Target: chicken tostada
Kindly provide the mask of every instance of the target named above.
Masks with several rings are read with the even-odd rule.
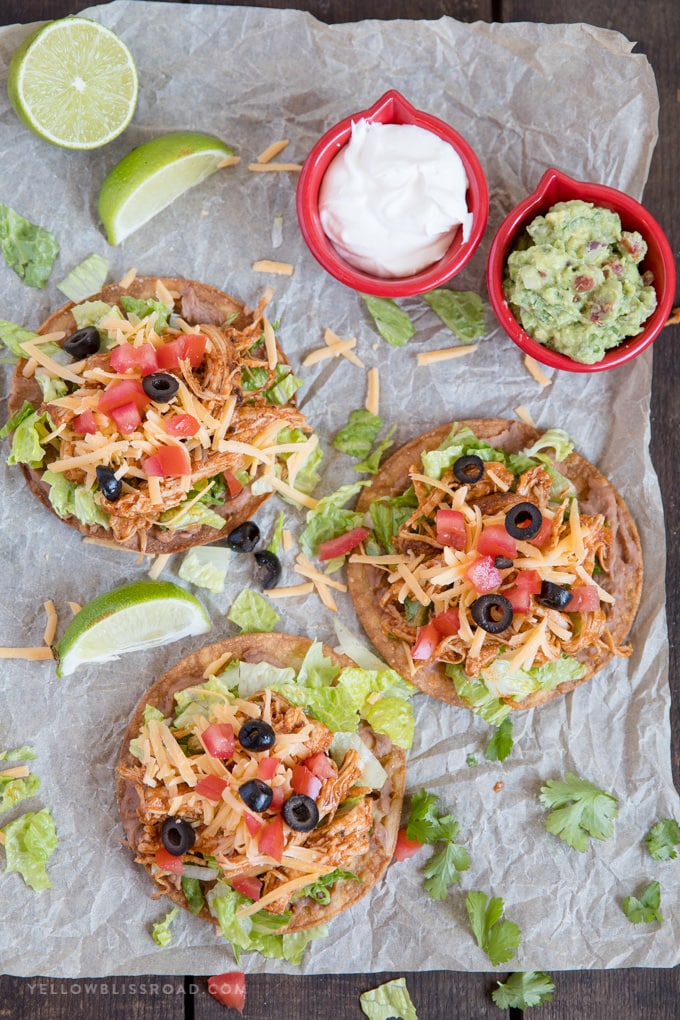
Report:
[[[625,643],[640,601],[643,566],[639,537],[632,516],[617,490],[591,463],[575,452],[565,432],[552,429],[544,433],[519,421],[480,419],[443,425],[410,441],[385,462],[370,486],[362,490],[357,507],[371,517],[372,532],[362,551],[351,556],[348,566],[349,591],[362,626],[387,662],[423,691],[442,700],[471,708],[496,725],[512,710],[529,708],[565,693],[587,680],[613,657],[631,654]]]
[[[366,895],[383,874],[392,857],[397,836],[406,777],[405,751],[397,745],[399,725],[391,738],[366,723],[369,708],[383,704],[380,720],[394,723],[399,713],[387,708],[392,701],[405,705],[412,688],[391,670],[361,670],[351,659],[307,638],[277,633],[253,633],[227,639],[190,654],[155,682],[135,710],[124,737],[118,763],[118,801],[128,846],[156,884],[156,891],[217,926],[236,951],[253,950],[297,961],[306,941],[323,933],[315,929]]]
[[[87,535],[151,553],[179,551],[214,540],[249,518],[276,486],[291,495],[296,473],[316,443],[294,401],[298,383],[264,314],[268,294],[254,311],[218,289],[192,280],[140,277],[126,285],[110,285],[86,301],[67,305],[48,318],[38,333],[20,345],[24,355],[16,367],[10,395],[10,418],[3,433],[13,433],[9,464],[20,464],[34,494],[60,518]]]

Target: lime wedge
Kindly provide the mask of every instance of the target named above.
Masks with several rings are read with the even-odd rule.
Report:
[[[138,77],[133,58],[128,48],[116,34],[99,23],[80,17],[68,17],[42,25],[25,40],[13,55],[8,72],[8,94],[15,111],[28,127],[45,140],[68,149],[93,149],[108,143],[124,130],[133,116],[138,96]]]
[[[218,170],[233,153],[231,148],[214,136],[193,132],[172,132],[150,140],[134,149],[115,165],[105,178],[100,190],[98,200],[99,213],[110,243],[115,246],[169,205],[179,196]]]
[[[71,675],[79,665],[116,660],[123,653],[150,648],[189,636],[203,634],[211,628],[211,622],[203,606],[192,594],[172,582],[144,580],[128,584],[96,597],[85,605],[72,619],[54,650],[57,658],[57,676]]]

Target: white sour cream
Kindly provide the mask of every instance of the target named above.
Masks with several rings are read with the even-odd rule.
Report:
[[[322,181],[319,199],[319,210],[322,227],[340,255],[353,266],[373,275],[386,278],[407,276],[418,272],[440,259],[448,249],[458,229],[462,226],[463,242],[469,238],[472,218],[466,203],[467,178],[462,161],[452,146],[428,130],[410,124],[384,124],[360,119],[352,124],[351,138],[331,163]]]

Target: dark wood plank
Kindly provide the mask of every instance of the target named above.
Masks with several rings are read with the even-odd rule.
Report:
[[[45,977],[33,977],[22,979],[0,976],[0,1019],[9,1020],[66,1020],[75,1016],[96,1020],[154,1020],[184,1020],[186,1013],[186,999],[190,997],[195,986],[185,985],[185,978],[147,975],[138,977],[72,980],[57,980]]]

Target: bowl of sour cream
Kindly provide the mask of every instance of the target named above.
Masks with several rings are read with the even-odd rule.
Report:
[[[535,190],[508,213],[492,240],[487,267],[487,286],[492,307],[503,330],[525,354],[550,367],[578,373],[598,372],[615,368],[634,359],[656,339],[668,319],[674,299],[676,278],[673,251],[660,225],[640,203],[622,191],[597,183],[576,180],[554,167],[545,171]]]
[[[350,115],[328,130],[316,143],[303,163],[296,194],[297,215],[302,235],[313,256],[330,275],[352,289],[375,296],[402,297],[423,293],[447,283],[469,261],[480,243],[488,220],[489,201],[485,175],[477,156],[465,139],[447,123],[412,106],[397,90],[389,90],[369,109]]]

